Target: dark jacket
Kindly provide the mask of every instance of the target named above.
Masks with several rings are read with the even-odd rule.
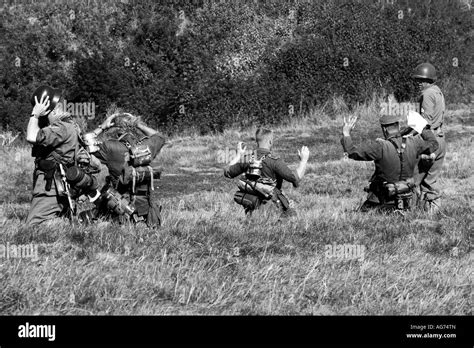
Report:
[[[129,165],[127,161],[129,153],[129,150],[123,142],[115,139],[111,139],[105,141],[99,145],[99,150],[94,154],[108,169],[111,182],[117,189],[120,194],[131,194],[131,185],[121,185],[119,179],[124,169]],[[138,216],[146,215],[149,210],[149,196],[148,183],[146,183],[137,185],[136,190],[137,195],[134,203]],[[146,145],[150,148],[152,159],[155,158],[165,143],[165,139],[161,134],[157,133],[149,137],[146,137],[141,140],[141,144]]]
[[[372,182],[376,181],[393,183],[402,180],[406,180],[413,177],[414,170],[420,155],[434,145],[424,140],[420,135],[406,137],[406,147],[403,153],[403,169],[402,173],[399,156],[397,149],[393,143],[399,148],[402,143],[402,136],[394,137],[389,140],[383,139],[379,139],[374,142],[355,146],[352,141],[351,137],[343,137],[341,140],[343,147],[349,158],[360,161],[374,161],[375,165],[375,171],[370,181]]]
[[[261,148],[257,148],[257,158],[260,158],[265,155],[266,156],[262,163],[262,176],[266,178],[270,178],[276,181],[276,188],[281,191],[283,180],[290,182],[294,187],[298,187],[300,179],[298,177],[295,171],[290,169],[284,161],[280,158],[271,154],[270,150]],[[234,178],[246,172],[249,167],[249,161],[242,161],[227,168],[224,172],[224,176],[230,178]]]

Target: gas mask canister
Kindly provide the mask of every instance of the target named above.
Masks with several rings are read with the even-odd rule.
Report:
[[[263,158],[260,159],[260,160],[256,158],[253,154],[249,162],[249,167],[247,173],[246,172],[246,177],[251,180],[255,180],[260,178],[262,173],[261,172],[263,165],[262,160],[263,162]]]

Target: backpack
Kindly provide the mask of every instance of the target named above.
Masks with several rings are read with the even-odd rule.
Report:
[[[159,179],[161,175],[161,168],[152,168],[150,165],[153,159],[151,150],[149,146],[141,143],[145,138],[135,142],[130,134],[123,134],[118,140],[124,144],[129,151],[129,166],[125,167],[122,173],[120,180],[125,185],[131,184],[130,200],[133,204],[137,193],[136,191],[136,185],[147,183],[148,188],[146,195],[148,210],[146,214],[144,214],[144,218],[148,227],[153,228],[157,227],[161,225],[161,211],[162,207],[159,203],[158,196],[154,188],[154,179]]]
[[[265,154],[259,160],[254,152],[251,157],[249,163],[249,167],[244,175],[239,179],[238,184],[239,191],[234,194],[234,201],[242,206],[249,211],[258,208],[262,201],[263,200],[268,200],[272,198],[276,184],[274,179],[262,177],[261,170],[263,167],[263,162],[266,156]]]

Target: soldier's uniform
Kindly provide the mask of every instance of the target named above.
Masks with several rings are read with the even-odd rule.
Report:
[[[274,180],[276,184],[271,200],[280,208],[284,216],[290,216],[295,214],[294,210],[290,208],[289,202],[282,192],[283,180],[290,182],[295,188],[299,186],[300,179],[294,170],[291,170],[282,159],[272,154],[270,150],[261,148],[256,149],[256,157],[260,159],[265,156],[262,162],[262,170],[261,168],[262,177]],[[247,162],[240,162],[228,167],[224,171],[224,176],[228,178],[234,178],[246,172],[249,168],[250,164]],[[261,200],[261,204],[266,205],[270,200]]]
[[[418,167],[419,172],[416,181],[420,187],[423,201],[434,202],[439,205],[440,191],[438,183],[438,179],[441,172],[446,152],[446,144],[443,129],[445,106],[444,96],[438,86],[432,85],[424,90],[423,90],[419,101],[420,109],[420,113],[426,120],[430,128],[436,136],[439,146],[436,152],[434,161],[426,160],[420,160]]]
[[[107,166],[109,173],[107,180],[107,184],[113,187],[129,201],[132,199],[131,192],[131,188],[130,184],[124,184],[120,179],[125,169],[129,167],[128,161],[129,159],[129,148],[120,140],[114,139],[110,139],[98,144],[99,150],[93,154],[102,162]],[[159,207],[156,207],[157,201],[156,193],[151,189],[149,182],[137,184],[133,198],[135,211],[132,216],[135,222],[142,221],[146,222],[151,227],[151,223],[148,219],[151,207],[158,209],[155,213],[159,215],[159,211]],[[160,151],[166,141],[161,134],[157,133],[149,137],[144,137],[139,141],[143,145],[147,145],[151,152],[151,158],[154,159]],[[99,215],[108,215],[114,218],[118,218],[113,214],[107,213],[107,209],[105,204],[99,208]]]
[[[74,164],[75,155],[79,147],[79,129],[74,123],[65,121],[57,121],[52,124],[40,129],[37,135],[36,143],[33,147],[31,156],[35,157],[35,167],[33,175],[33,195],[30,210],[26,222],[27,225],[36,225],[53,218],[64,215],[68,209],[68,202],[67,197],[64,192],[64,187],[61,181],[58,165],[60,163],[67,167]]]
[[[349,158],[360,161],[374,161],[375,165],[375,171],[370,180],[370,185],[368,190],[369,194],[367,199],[361,207],[361,211],[365,211],[372,208],[393,208],[395,203],[392,199],[388,199],[384,188],[384,183],[393,183],[401,181],[413,181],[414,170],[422,153],[430,149],[430,146],[436,146],[436,142],[433,142],[433,134],[426,133],[425,135],[430,141],[424,141],[421,135],[401,137],[400,135],[386,139],[379,139],[374,142],[357,146],[354,145],[350,136],[344,136],[341,140],[342,145]],[[402,161],[400,160],[399,151],[404,146],[402,154]]]

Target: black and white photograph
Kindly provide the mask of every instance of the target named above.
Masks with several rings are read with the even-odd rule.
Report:
[[[0,0],[0,328],[0,346],[75,343],[65,332],[77,334],[77,342],[126,342],[141,325],[148,344],[154,330],[171,336],[172,327],[187,327],[165,342],[210,343],[213,338],[228,336],[235,321],[235,332],[251,331],[274,343],[287,325],[306,333],[294,336],[309,343],[378,343],[453,346],[474,342],[465,320],[473,316],[474,162],[474,1],[461,0]],[[322,329],[316,336],[302,329],[305,325]],[[241,332],[224,343],[244,338]],[[84,336],[92,330],[102,337]],[[358,331],[356,342],[349,338]]]

